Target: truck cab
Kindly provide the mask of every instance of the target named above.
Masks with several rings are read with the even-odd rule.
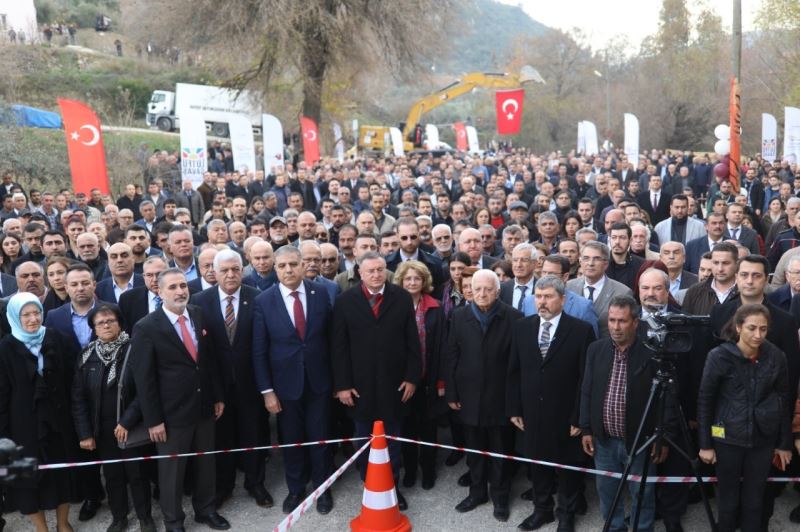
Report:
[[[146,122],[149,127],[157,126],[161,131],[173,131],[177,126],[175,114],[175,92],[160,90],[154,90],[147,109]]]

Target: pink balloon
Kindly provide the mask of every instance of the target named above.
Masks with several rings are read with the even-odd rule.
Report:
[[[727,154],[722,157],[721,162],[723,164],[728,168],[729,168],[730,160],[730,156],[731,155]]]
[[[729,166],[723,163],[719,163],[714,166],[713,172],[715,176],[722,179],[727,179],[729,176]]]

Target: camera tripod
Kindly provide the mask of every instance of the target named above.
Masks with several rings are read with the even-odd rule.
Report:
[[[650,362],[656,364],[656,373],[653,379],[649,396],[630,451],[614,499],[603,527],[603,532],[608,532],[615,512],[622,499],[622,495],[628,482],[633,464],[640,455],[644,454],[644,463],[633,518],[632,530],[637,531],[644,492],[646,487],[650,460],[650,449],[655,444],[655,456],[659,456],[665,443],[671,447],[670,452],[676,452],[688,461],[699,487],[710,528],[713,532],[717,532],[717,526],[700,473],[698,457],[693,452],[693,445],[689,435],[689,429],[677,397],[674,362],[660,351],[652,357]],[[679,446],[665,431],[665,413],[668,396],[673,400],[677,408],[680,431],[685,447]],[[643,442],[645,423],[654,408],[657,415],[654,433]]]

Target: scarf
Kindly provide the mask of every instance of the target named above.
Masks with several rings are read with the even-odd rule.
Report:
[[[44,361],[43,356],[41,352],[41,348],[46,330],[41,324],[39,328],[36,332],[27,332],[23,327],[21,321],[21,314],[24,309],[29,306],[36,306],[43,317],[43,307],[39,300],[34,294],[27,292],[19,292],[11,297],[7,306],[7,319],[11,328],[11,332],[12,336],[25,345],[30,352],[37,358],[37,372],[42,376]]]
[[[427,359],[426,346],[426,327],[425,318],[427,309],[439,307],[439,302],[427,294],[423,294],[421,299],[415,310],[415,318],[421,349],[422,369],[422,373],[421,377],[424,378],[426,374]]]
[[[117,373],[117,367],[119,360],[119,351],[130,339],[128,334],[123,330],[116,339],[110,342],[104,342],[99,339],[90,342],[82,352],[79,367],[82,367],[91,356],[95,352],[105,368],[110,366],[106,384],[108,388],[112,387],[116,381]]]
[[[484,335],[487,331],[490,323],[493,317],[497,314],[499,307],[499,301],[496,301],[490,309],[486,312],[481,311],[476,304],[470,305],[470,307],[472,310],[473,314],[479,322]]]

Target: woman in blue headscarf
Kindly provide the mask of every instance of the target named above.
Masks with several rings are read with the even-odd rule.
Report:
[[[75,355],[57,331],[43,327],[43,308],[38,298],[30,293],[19,293],[11,297],[7,306],[7,317],[12,333],[0,339],[0,437],[11,439],[23,448],[23,456],[35,458],[42,464],[73,461],[78,447],[71,416],[69,395]],[[48,531],[44,510],[57,510],[57,532],[73,532],[68,520],[70,502],[77,502],[77,492],[72,469],[36,471],[31,478],[20,479],[7,491],[6,508],[29,516],[37,532]]]

